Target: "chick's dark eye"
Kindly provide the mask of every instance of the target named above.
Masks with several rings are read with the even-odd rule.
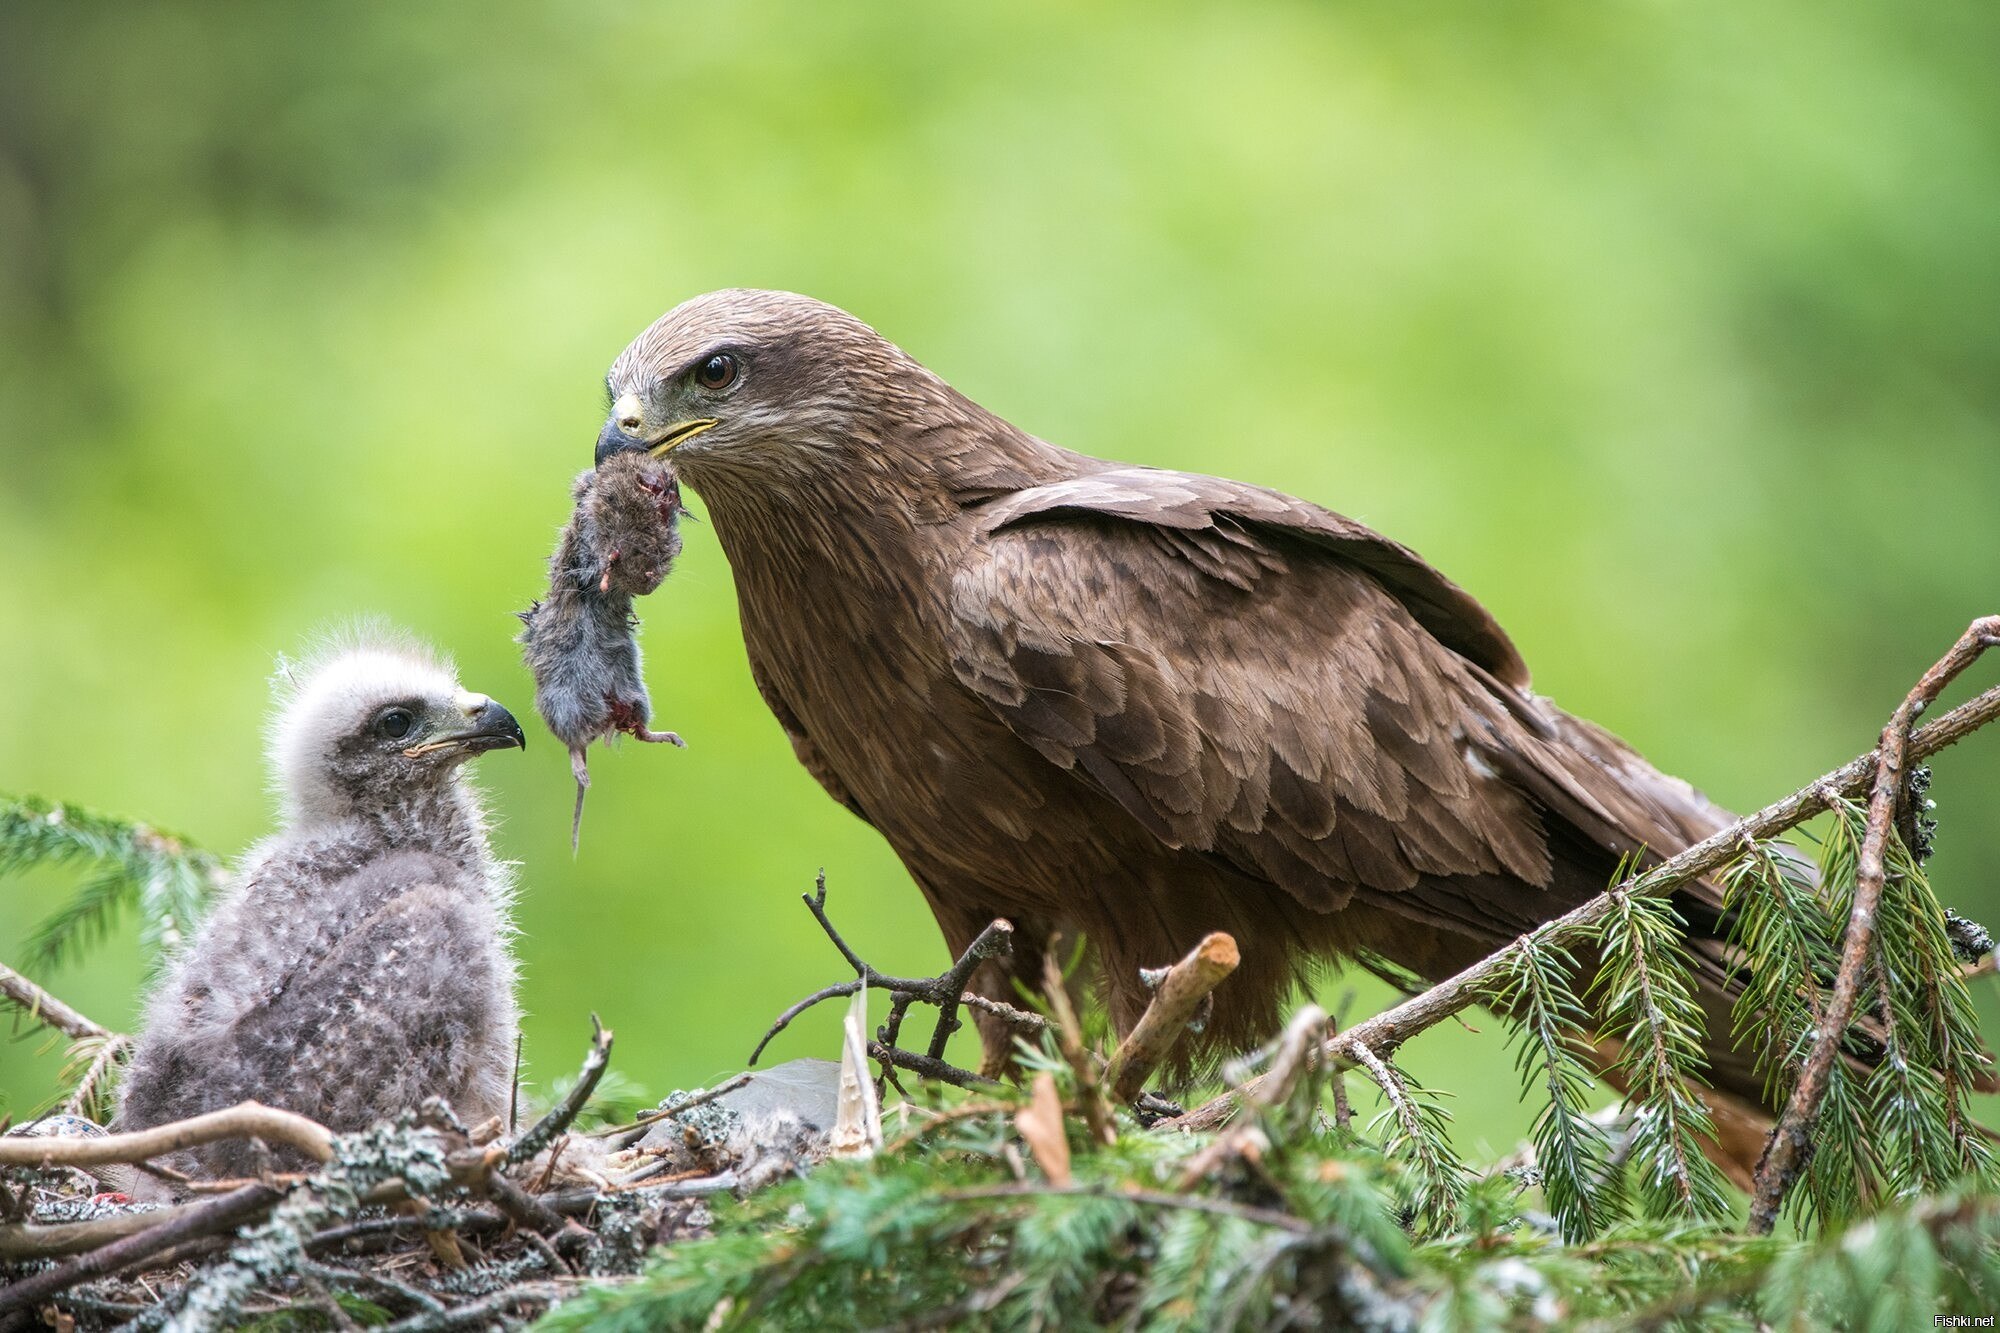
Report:
[[[382,713],[378,719],[377,728],[382,735],[392,739],[401,739],[409,733],[413,724],[413,717],[408,711],[400,708],[392,708]]]
[[[717,353],[703,360],[696,369],[695,378],[701,387],[712,391],[726,388],[734,382],[738,374],[737,358],[726,353]]]

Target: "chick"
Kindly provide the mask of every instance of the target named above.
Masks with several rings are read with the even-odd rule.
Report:
[[[280,698],[268,740],[282,830],[249,852],[231,888],[151,997],[113,1125],[119,1130],[143,1128],[252,1099],[305,1114],[338,1131],[356,1130],[438,1095],[470,1124],[507,1111],[517,1024],[514,962],[508,946],[511,875],[492,855],[484,812],[461,766],[476,754],[526,745],[521,728],[504,706],[460,686],[451,667],[412,640],[378,635],[331,651],[301,667],[280,666]],[[258,1164],[250,1146],[236,1141],[192,1149],[166,1164],[198,1174],[238,1176]]]

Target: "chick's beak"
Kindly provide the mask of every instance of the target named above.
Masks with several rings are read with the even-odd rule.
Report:
[[[465,728],[440,734],[406,752],[412,755],[436,749],[450,747],[469,755],[502,748],[525,748],[525,735],[517,721],[505,707],[484,695],[464,695],[458,701],[459,712],[466,718]]]

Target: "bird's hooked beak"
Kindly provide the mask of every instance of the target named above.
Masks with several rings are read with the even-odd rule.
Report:
[[[467,756],[502,748],[525,748],[525,734],[515,718],[507,709],[487,696],[469,693],[460,695],[455,703],[466,724],[463,728],[437,733],[422,743],[403,750],[406,756],[413,757],[443,749],[454,749]]]
[[[658,458],[680,444],[720,423],[717,418],[690,418],[659,428],[648,427],[641,401],[637,394],[625,394],[618,399],[601,431],[596,445],[595,462],[601,464],[616,453],[643,450]]]

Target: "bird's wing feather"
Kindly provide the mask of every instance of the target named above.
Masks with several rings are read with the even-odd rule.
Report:
[[[1011,493],[981,508],[981,523],[989,533],[1037,514],[1088,513],[1124,518],[1158,528],[1227,538],[1234,528],[1269,528],[1331,552],[1366,572],[1392,593],[1431,635],[1505,684],[1525,691],[1530,681],[1527,666],[1503,629],[1478,601],[1405,546],[1343,515],[1271,489],[1215,477],[1140,467],[1117,467]]]
[[[1553,815],[1610,855],[1683,845],[1708,808],[1692,790],[1663,779],[1609,734],[1572,719],[1508,683],[1527,679],[1511,646],[1479,605],[1407,552],[1348,520],[1268,491],[1174,473],[1125,468],[1006,497],[981,511],[985,537],[954,579],[952,646],[956,676],[1041,754],[1105,793],[1166,843],[1218,857],[1324,911],[1342,906],[1355,890],[1420,896],[1457,915],[1476,905],[1496,929],[1525,928],[1567,905],[1578,884],[1541,903],[1469,902],[1494,875],[1555,888],[1543,814]]]
[[[1549,862],[1538,814],[1512,784],[1481,773],[1466,757],[1469,694],[1482,688],[1469,671],[1373,579],[1336,560],[1282,550],[1245,530],[1164,528],[1070,509],[1014,522],[992,534],[954,580],[953,669],[1024,741],[1106,793],[1166,843],[1217,856],[1325,911],[1340,907],[1356,887],[1401,891],[1424,877],[1507,873],[1532,884],[1548,881]]]

